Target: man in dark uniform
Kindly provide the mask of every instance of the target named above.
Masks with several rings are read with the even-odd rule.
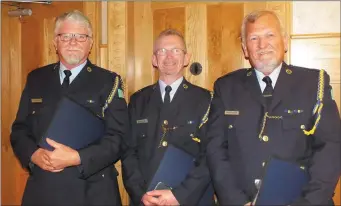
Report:
[[[127,106],[123,94],[120,76],[94,65],[87,59],[92,46],[92,28],[88,18],[78,11],[73,11],[60,16],[56,19],[54,44],[59,57],[60,62],[36,69],[29,74],[21,99],[17,116],[12,126],[11,141],[14,152],[24,167],[29,169],[30,175],[28,179],[22,201],[22,205],[121,205],[117,179],[117,172],[113,164],[120,158],[119,150],[122,139],[129,127]],[[55,106],[64,94],[103,118],[106,126],[103,137],[96,142],[78,151],[50,139],[46,140],[55,150],[49,151],[39,147],[38,144],[51,119]]]
[[[256,186],[260,181],[265,162],[271,155],[305,165],[310,175],[310,180],[302,192],[302,196],[289,205],[325,205],[332,202],[333,193],[340,174],[340,118],[336,104],[331,95],[331,87],[329,83],[329,77],[325,72],[313,69],[302,68],[286,64],[283,60],[287,47],[287,38],[281,27],[279,20],[275,13],[268,11],[258,11],[245,16],[242,27],[242,48],[252,67],[251,69],[241,69],[219,78],[214,85],[214,96],[209,117],[208,130],[207,161],[219,203],[223,205],[250,205],[256,196],[257,190]]]
[[[209,91],[191,84],[183,78],[183,74],[184,68],[189,64],[190,56],[187,52],[183,36],[175,30],[170,29],[161,32],[154,44],[154,53],[152,59],[153,66],[159,69],[159,81],[155,84],[146,87],[140,90],[131,96],[129,107],[130,122],[132,129],[131,134],[127,137],[125,142],[126,152],[122,159],[124,184],[134,205],[142,203],[146,205],[196,205],[203,194],[208,187],[210,180],[208,170],[205,164],[205,158],[202,158],[203,149],[200,139],[205,128],[201,126],[205,123],[211,99],[211,95]],[[190,171],[185,180],[178,186],[169,190],[155,190],[147,193],[148,186],[159,165],[162,160],[165,151],[170,144],[187,152],[196,158],[196,166]],[[181,168],[172,168],[172,170],[178,170]]]

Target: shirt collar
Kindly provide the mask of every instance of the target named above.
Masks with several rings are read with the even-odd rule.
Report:
[[[272,81],[272,85],[274,89],[275,87],[275,85],[279,76],[281,68],[283,63],[281,63],[278,67],[274,69],[270,75],[268,75],[271,79]],[[267,75],[265,75],[261,72],[256,69],[255,68],[255,72],[259,83],[261,84],[263,82],[265,84],[262,79],[266,76]]]
[[[87,63],[87,60],[85,61],[81,64],[76,67],[75,67],[69,70],[73,73],[72,74],[70,77],[70,83],[71,83],[84,67]],[[62,63],[61,61],[60,63],[60,67],[59,72],[61,83],[63,82],[64,78],[65,77],[64,70],[68,70],[67,69]]]
[[[183,80],[183,76],[181,77],[175,81],[170,85],[168,86],[171,86],[172,90],[171,89],[171,93],[175,93],[182,82]],[[159,79],[160,90],[162,95],[163,95],[165,91],[165,87],[168,85],[166,83]]]

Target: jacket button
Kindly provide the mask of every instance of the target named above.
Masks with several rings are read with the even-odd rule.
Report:
[[[301,125],[300,127],[301,129],[305,129],[305,125]]]
[[[168,144],[168,142],[167,141],[163,141],[162,144],[162,146],[166,147]]]
[[[269,137],[266,135],[265,134],[262,138],[264,142],[268,142],[269,141]]]
[[[163,125],[168,125],[168,121],[166,120],[165,119],[163,123],[165,124]]]

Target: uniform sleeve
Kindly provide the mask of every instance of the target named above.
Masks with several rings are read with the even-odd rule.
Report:
[[[244,192],[236,187],[236,179],[230,164],[228,152],[228,140],[224,132],[224,106],[221,97],[221,89],[219,83],[216,82],[214,88],[214,96],[211,107],[211,111],[209,116],[208,127],[208,131],[206,136],[207,148],[207,162],[219,204],[222,205],[243,205],[250,202]]]
[[[137,150],[138,146],[135,133],[136,129],[135,130],[133,122],[136,121],[135,114],[135,108],[133,105],[136,103],[132,97],[128,107],[129,113],[129,119],[131,128],[127,134],[122,144],[123,149],[123,153],[121,161],[122,161],[122,169],[123,181],[126,189],[131,199],[135,205],[139,205],[144,194],[146,190],[146,184],[145,179],[142,175],[142,173],[139,168],[139,164]]]
[[[291,205],[326,205],[333,195],[338,179],[340,176],[340,140],[341,136],[340,129],[340,118],[337,106],[331,95],[332,90],[329,84],[329,76],[325,73],[325,84],[323,104],[320,121],[314,134],[313,133],[314,142],[312,146],[313,150],[312,164],[309,171],[311,179],[304,192],[304,196]]]
[[[29,78],[27,78],[26,85],[22,93],[18,111],[14,122],[12,126],[12,131],[10,137],[11,144],[14,151],[19,160],[24,168],[28,168],[30,161],[32,155],[38,148],[34,140],[31,128],[30,117],[29,108],[29,103],[28,86]]]
[[[81,159],[82,177],[86,178],[107,167],[117,161],[120,157],[120,146],[122,139],[126,134],[129,128],[127,104],[123,96],[122,87],[122,82],[119,76],[116,77],[119,78],[118,85],[118,89],[112,99],[104,113],[105,129],[105,134],[98,143],[89,146],[83,149],[79,150],[79,154]],[[112,82],[111,85],[110,92],[114,88]],[[107,97],[109,93],[105,95]]]

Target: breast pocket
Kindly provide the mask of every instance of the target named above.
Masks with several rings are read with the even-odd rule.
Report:
[[[283,130],[309,130],[311,127],[310,118],[307,118],[305,115],[301,114],[296,114],[292,115],[287,115],[283,116],[282,122],[282,126]]]
[[[195,118],[191,119],[180,121],[175,125],[178,128],[170,132],[171,136],[169,139],[171,143],[182,149],[188,153],[193,155],[193,156],[197,155],[200,151],[201,138],[203,137],[198,136],[199,134],[199,126],[200,122],[197,122]]]
[[[305,135],[303,130],[309,131],[311,129],[312,125],[309,117],[306,116],[302,114],[296,114],[294,115],[289,115],[283,116],[282,121],[282,136],[281,141],[282,149],[287,149],[287,151],[291,151],[291,155],[302,155],[301,153],[305,151],[310,144],[309,142],[313,141],[312,136],[309,136]]]

